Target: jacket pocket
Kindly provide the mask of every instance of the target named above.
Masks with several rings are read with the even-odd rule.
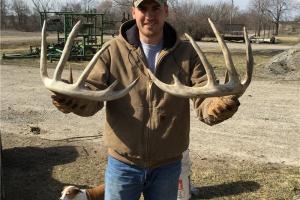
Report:
[[[144,137],[145,126],[144,119],[144,109],[140,107],[135,108],[131,107],[125,107],[114,105],[110,105],[108,104],[106,108],[105,138],[104,138],[106,145],[114,150],[120,154],[124,156],[139,159],[144,157],[145,140]]]
[[[156,118],[153,130],[150,131],[150,154],[152,159],[161,160],[172,158],[178,156],[180,156],[183,151],[188,147],[189,141],[190,121],[189,123],[190,118],[188,110],[185,106],[177,107],[171,111],[161,110],[163,109],[158,109],[153,112],[153,118]]]

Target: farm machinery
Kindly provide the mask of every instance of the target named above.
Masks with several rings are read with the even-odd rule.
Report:
[[[104,43],[104,34],[109,34],[114,36],[117,32],[116,25],[117,23],[128,19],[124,18],[120,21],[109,21],[105,19],[105,15],[100,13],[85,13],[63,12],[40,12],[40,17],[41,25],[45,19],[46,20],[47,26],[47,31],[56,33],[56,42],[49,44],[47,48],[47,57],[50,61],[56,60],[61,56],[62,52],[65,42],[73,27],[77,21],[81,20],[82,24],[79,32],[73,44],[69,60],[88,60],[101,48]],[[40,57],[40,46],[29,46],[29,52],[24,54],[3,54],[2,59],[32,58],[36,58]]]
[[[223,33],[223,37],[225,40],[232,41],[240,41],[245,42],[244,39],[243,30],[244,24],[225,24]],[[255,43],[267,43],[274,44],[275,42],[275,37],[272,33],[271,26],[269,26],[267,31],[264,26],[263,33],[261,34],[260,32],[258,33],[257,34],[255,29],[255,34],[250,35],[250,42]],[[274,33],[274,29],[273,32]]]

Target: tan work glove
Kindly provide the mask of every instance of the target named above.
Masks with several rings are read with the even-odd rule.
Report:
[[[240,103],[237,97],[232,95],[230,96],[229,96],[209,98],[209,102],[203,108],[202,116],[200,117],[202,122],[203,120],[206,124],[211,125],[217,124],[227,119],[231,118],[238,109]]]
[[[67,114],[73,111],[71,110],[77,109],[78,103],[77,104],[76,99],[74,99],[65,95],[60,94],[56,93],[52,95],[51,96],[53,105],[56,106],[57,109],[66,114]]]
[[[64,95],[56,93],[55,94],[51,96],[53,105],[59,110],[64,113],[67,114],[71,112],[78,115],[85,117],[94,115],[97,112],[103,107],[104,103],[95,101],[82,99],[74,98]]]
[[[93,115],[100,110],[103,106],[103,102],[99,102],[95,101],[82,99],[70,97],[69,96],[57,93],[53,93],[55,94],[51,95],[53,105],[59,110],[64,113],[67,114],[71,112],[78,115],[83,116],[91,116]],[[70,83],[71,82],[63,79],[62,81],[66,83]],[[88,86],[86,86],[87,89],[92,89]]]

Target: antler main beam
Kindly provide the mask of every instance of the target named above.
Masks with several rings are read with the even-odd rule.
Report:
[[[93,57],[78,79],[74,84],[68,84],[62,81],[61,78],[64,67],[69,57],[72,46],[73,41],[77,34],[81,24],[80,20],[75,26],[74,26],[68,38],[60,59],[56,68],[52,79],[48,78],[47,67],[47,59],[46,50],[47,46],[46,37],[46,21],[44,21],[42,32],[41,54],[40,63],[40,74],[43,82],[47,89],[51,91],[55,92],[69,96],[97,101],[108,101],[117,99],[122,97],[126,95],[132,88],[137,82],[137,79],[135,80],[128,86],[125,89],[117,91],[113,91],[113,88],[118,84],[117,80],[104,90],[99,90],[95,91],[91,90],[87,90],[84,85],[86,79],[98,60],[101,55],[110,45],[104,45]]]
[[[245,91],[249,85],[251,81],[253,69],[253,58],[251,46],[248,37],[247,32],[245,27],[244,30],[244,35],[246,46],[247,67],[245,80],[241,82],[238,74],[234,66],[229,49],[212,21],[208,19],[213,31],[216,36],[224,57],[227,70],[228,77],[228,81],[223,84],[219,84],[216,79],[216,76],[212,67],[208,61],[206,57],[200,48],[196,43],[192,37],[187,34],[185,34],[191,43],[193,47],[197,53],[205,69],[207,78],[207,84],[202,87],[189,87],[184,85],[179,81],[177,77],[173,75],[174,82],[173,86],[162,82],[149,70],[148,71],[151,78],[156,85],[162,90],[173,95],[187,98],[200,97],[204,98],[209,97],[213,97],[230,95],[234,95],[241,96]]]

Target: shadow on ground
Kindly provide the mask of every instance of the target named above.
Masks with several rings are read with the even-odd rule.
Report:
[[[74,146],[68,146],[58,147],[48,147],[44,148],[34,147],[22,147],[7,149],[3,150],[4,183],[6,200],[56,200],[59,198],[54,195],[58,195],[65,184],[53,179],[52,176],[53,167],[57,165],[61,165],[75,161],[78,156],[78,153]]]
[[[196,187],[195,190],[196,191],[192,198],[193,199],[210,199],[229,196],[236,195],[243,193],[253,192],[258,190],[260,188],[260,184],[256,182],[252,181],[236,181],[238,182],[226,183],[218,185],[202,187]]]

